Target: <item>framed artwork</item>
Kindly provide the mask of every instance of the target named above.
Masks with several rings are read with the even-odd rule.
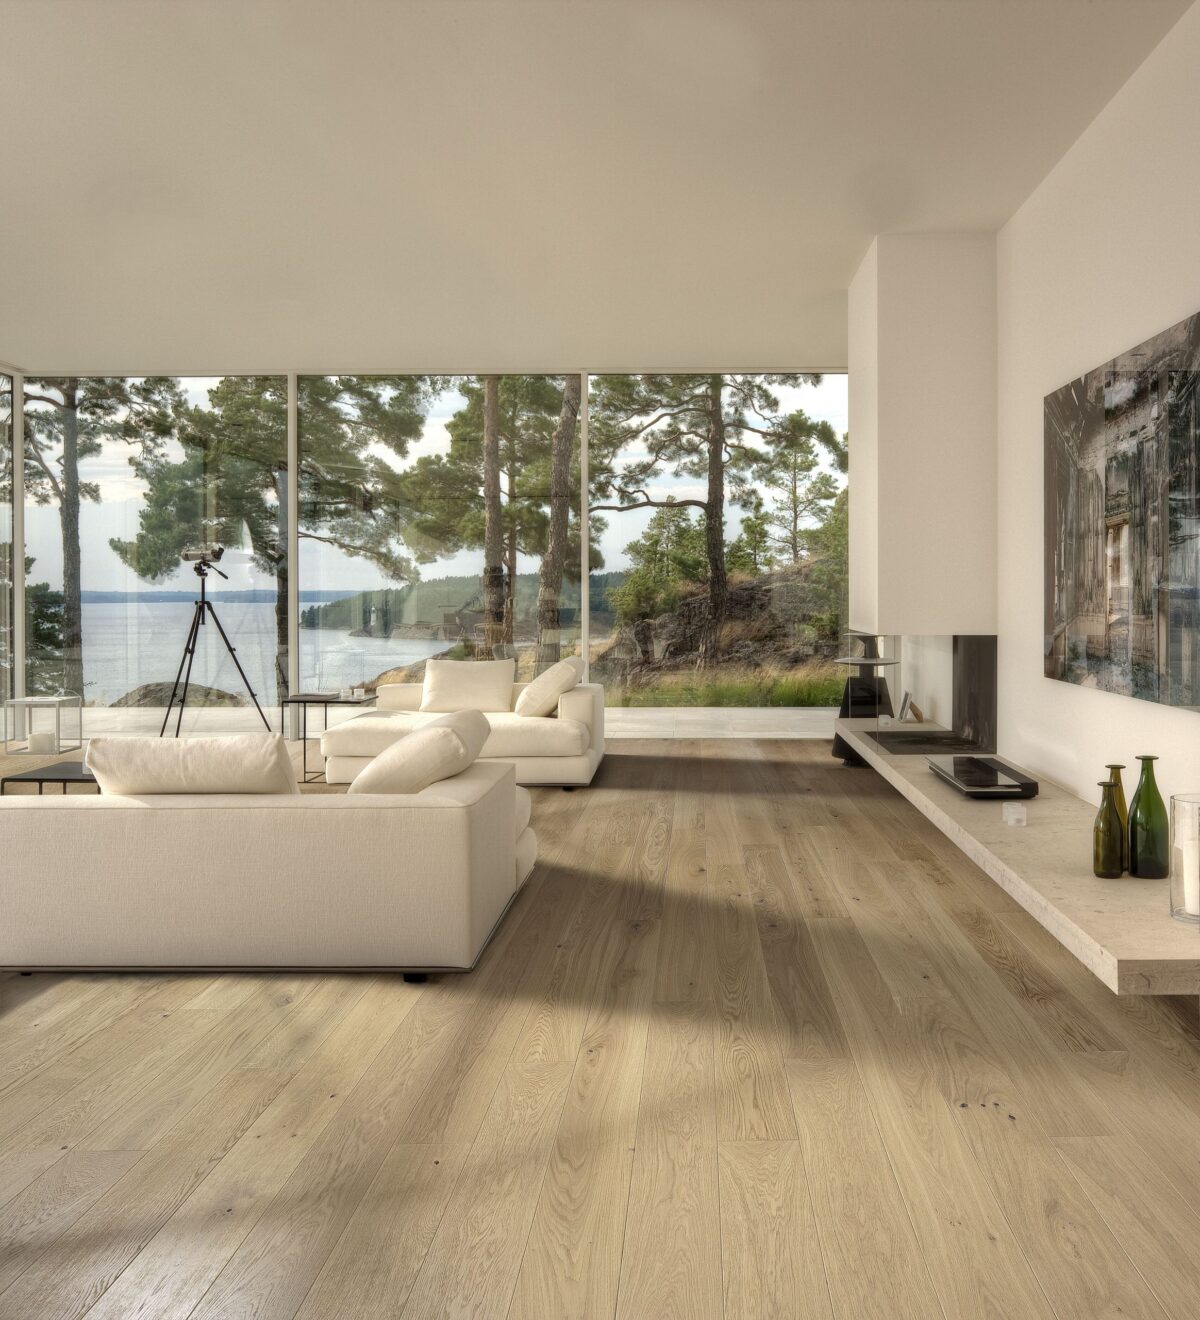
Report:
[[[1169,705],[1200,708],[1200,422],[1196,401],[1200,376],[1200,312],[1046,396],[1044,406],[1045,554],[1045,675],[1055,679]]]

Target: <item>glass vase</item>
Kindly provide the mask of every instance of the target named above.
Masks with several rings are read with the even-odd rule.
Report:
[[[1172,917],[1181,921],[1200,924],[1200,794],[1172,795],[1171,802],[1171,837],[1170,904]]]
[[[1142,767],[1138,786],[1129,809],[1129,836],[1128,857],[1130,874],[1139,878],[1164,879],[1169,873],[1169,822],[1166,808],[1155,780],[1153,764],[1157,757],[1149,755],[1138,755]]]
[[[1109,772],[1109,777],[1115,785],[1114,796],[1122,825],[1122,866],[1125,871],[1129,869],[1128,837],[1129,821],[1128,807],[1124,790],[1121,771],[1126,768],[1124,764],[1114,763],[1105,767]]]
[[[1093,829],[1093,869],[1096,876],[1102,878],[1119,878],[1123,873],[1122,825],[1115,796],[1115,781],[1100,781],[1102,799]]]

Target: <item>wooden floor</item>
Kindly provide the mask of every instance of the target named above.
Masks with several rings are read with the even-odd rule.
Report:
[[[619,742],[591,791],[535,793],[542,861],[476,972],[415,987],[378,975],[9,976],[0,981],[0,1310],[3,1320],[256,1317],[260,1320],[456,1316],[496,1318],[915,1317],[1195,1317],[1200,1309],[1200,1056],[1194,1003],[1115,999],[871,772],[842,769],[822,741]]]

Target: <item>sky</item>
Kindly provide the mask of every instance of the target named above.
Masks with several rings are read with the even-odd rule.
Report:
[[[196,578],[185,565],[164,582],[145,583],[124,566],[109,545],[110,538],[133,539],[142,505],[142,487],[129,465],[129,449],[120,441],[105,442],[100,454],[85,461],[83,477],[99,486],[100,503],[85,502],[81,510],[81,578],[84,591],[132,591],[193,590]],[[331,548],[301,539],[301,589],[349,592],[394,585],[377,568]],[[820,385],[776,389],[782,413],[801,408],[814,420],[827,420],[840,436],[848,430],[846,375],[826,375]],[[57,507],[28,505],[26,511],[27,553],[35,559],[30,580],[61,584],[62,560]],[[653,512],[649,510],[605,514],[609,525],[597,540],[608,572],[628,565],[625,547],[642,534]],[[436,401],[419,440],[410,447],[408,463],[426,454],[445,453],[449,448],[447,423],[463,402],[457,394],[445,394]],[[221,591],[273,585],[250,561],[247,554],[232,548],[221,563],[231,580],[215,584]],[[423,578],[478,574],[482,554],[473,549],[421,567]],[[654,496],[703,497],[703,483],[665,473],[651,489]],[[214,380],[189,378],[181,382],[192,403],[203,405]],[[730,508],[727,534],[732,540],[740,524],[740,511]],[[537,559],[522,557],[519,572],[537,571]]]

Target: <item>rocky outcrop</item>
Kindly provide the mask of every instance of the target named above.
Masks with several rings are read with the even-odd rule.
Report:
[[[807,565],[779,569],[751,579],[730,581],[726,617],[720,640],[721,664],[746,672],[790,669],[835,656],[837,639],[820,636],[812,623],[814,612]],[[694,668],[698,664],[709,613],[709,594],[702,588],[683,598],[674,610],[653,620],[640,620],[617,630],[608,648],[593,658],[591,669],[598,681],[636,686],[652,684],[659,675]]]
[[[138,707],[165,708],[171,698],[172,684],[158,682],[141,685],[110,703],[114,707]],[[243,696],[192,682],[188,689],[188,707],[240,707],[250,704]]]

